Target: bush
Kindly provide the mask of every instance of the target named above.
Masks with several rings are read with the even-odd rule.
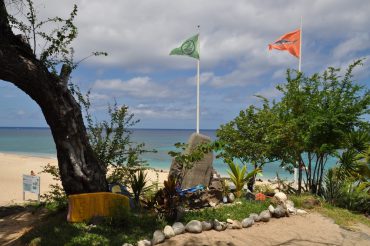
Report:
[[[326,201],[333,205],[355,211],[366,213],[370,213],[370,198],[369,189],[367,188],[364,189],[362,183],[355,181],[349,177],[346,177],[345,179],[337,177],[342,174],[336,170],[339,170],[335,168],[333,169],[329,169],[325,177],[325,183],[323,195]]]

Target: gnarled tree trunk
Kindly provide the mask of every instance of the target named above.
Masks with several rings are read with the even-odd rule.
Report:
[[[90,192],[107,191],[107,182],[105,177],[106,171],[105,167],[96,158],[89,143],[80,108],[68,89],[67,84],[70,70],[64,65],[59,76],[49,72],[47,68],[34,56],[32,50],[26,42],[22,41],[22,37],[14,35],[9,25],[6,8],[3,0],[0,0],[0,79],[12,83],[23,91],[33,99],[40,107],[51,130],[56,145],[58,162],[61,176],[62,184],[67,194],[74,194]]]

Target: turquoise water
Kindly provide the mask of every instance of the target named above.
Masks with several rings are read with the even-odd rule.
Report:
[[[8,152],[26,154],[37,156],[47,156],[56,157],[56,152],[55,145],[49,128],[0,128],[0,152]],[[171,164],[171,158],[168,154],[168,151],[175,150],[174,143],[181,142],[186,142],[194,130],[153,129],[134,129],[132,137],[133,141],[140,143],[144,142],[147,149],[156,149],[158,153],[146,153],[141,157],[148,162],[149,166],[159,169],[169,169]],[[283,169],[279,167],[279,163],[266,164],[263,171],[263,179],[274,178],[277,171],[282,178],[293,179],[293,176]],[[213,164],[216,170],[223,175],[227,174],[226,169],[227,171],[226,165],[221,160],[216,159]],[[216,139],[215,130],[201,130],[201,133],[210,136],[214,140]],[[336,161],[332,159],[328,161],[329,166],[332,166]]]

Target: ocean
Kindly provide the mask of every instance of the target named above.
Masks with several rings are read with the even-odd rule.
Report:
[[[49,128],[12,128],[4,127],[0,129],[0,152],[4,152],[34,156],[44,156],[56,158],[56,152],[55,145]],[[142,159],[147,161],[150,167],[158,169],[169,169],[171,164],[171,158],[168,154],[169,151],[176,150],[174,144],[178,142],[186,142],[194,130],[170,129],[132,129],[132,141],[139,143],[145,143],[146,149],[156,149],[158,153],[147,153],[143,154]],[[263,169],[262,179],[272,179],[276,176],[276,172],[278,172],[280,177],[293,180],[293,175],[280,167],[278,162],[266,164]],[[218,172],[222,175],[227,175],[227,166],[221,159],[215,159],[213,165]],[[212,140],[216,140],[216,130],[200,130],[202,134],[210,136]],[[329,166],[332,166],[335,160],[329,160]]]

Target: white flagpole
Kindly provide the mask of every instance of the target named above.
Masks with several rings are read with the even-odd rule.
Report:
[[[200,57],[197,60],[197,100],[196,125],[196,133],[199,134],[199,118],[200,106],[199,102],[200,94],[200,74],[199,76],[200,70]],[[197,48],[199,56],[200,56],[200,31],[200,27],[198,24],[198,40],[197,44],[198,46]]]
[[[298,71],[301,72],[301,68],[302,54],[302,31],[303,33],[302,26],[302,17],[301,15],[300,30],[300,48],[299,52],[300,52],[299,60],[299,64]]]

